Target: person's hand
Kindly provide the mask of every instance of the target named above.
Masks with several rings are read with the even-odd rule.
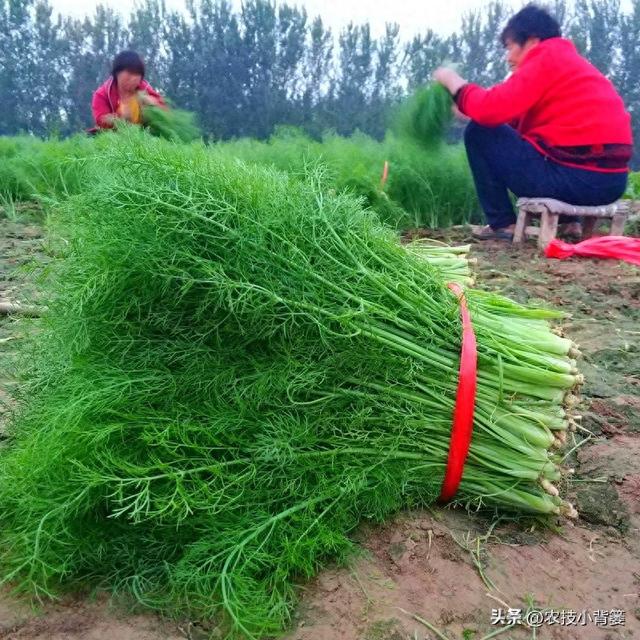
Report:
[[[138,94],[138,98],[142,105],[159,106],[160,103],[159,100],[144,91],[140,91]]]
[[[440,67],[434,71],[432,76],[435,81],[441,83],[453,96],[466,82],[454,69],[446,67]]]
[[[117,114],[110,113],[101,117],[98,123],[98,127],[106,127],[108,128],[113,127],[118,118]]]
[[[453,113],[455,118],[460,121],[465,123],[470,121],[470,118],[466,115],[460,111],[460,110],[455,103],[453,103],[451,108],[452,112]]]
[[[122,119],[127,121],[131,121],[132,117],[132,113],[131,108],[129,101],[122,101],[118,109],[118,116]]]

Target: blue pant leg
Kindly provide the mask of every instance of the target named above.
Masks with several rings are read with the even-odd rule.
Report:
[[[465,131],[465,144],[469,161],[480,202],[488,222],[495,230],[516,222],[508,191],[519,197],[548,197],[579,205],[601,205],[613,202],[624,193],[627,181],[627,173],[609,173],[565,166],[551,160],[538,151],[532,144],[522,138],[515,129],[507,125],[496,127],[485,127],[471,121]],[[563,222],[578,220],[572,216],[563,216]]]
[[[531,191],[535,185],[540,183],[545,169],[545,158],[529,143],[520,137],[516,130],[507,125],[496,127],[485,127],[472,122],[467,125],[464,138],[467,155],[480,203],[488,223],[494,229],[502,228],[514,223],[516,219],[509,195],[509,190],[519,196]]]

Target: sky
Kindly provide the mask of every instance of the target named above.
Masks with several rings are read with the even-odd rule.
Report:
[[[336,31],[350,22],[360,23],[367,21],[371,24],[373,33],[377,36],[384,32],[384,27],[387,22],[395,22],[399,24],[401,37],[409,38],[417,33],[423,33],[429,28],[443,35],[447,35],[457,30],[463,15],[468,11],[478,9],[487,4],[488,0],[287,0],[287,4],[304,6],[310,16],[321,15],[325,23]],[[118,8],[128,15],[132,5],[116,0],[50,0],[55,10],[65,15],[77,17],[92,14],[98,4],[104,4]],[[168,9],[182,9],[185,5],[185,0],[165,0]],[[524,0],[505,0],[506,4],[513,6],[514,11],[524,4]],[[240,6],[242,0],[232,0],[232,5]]]

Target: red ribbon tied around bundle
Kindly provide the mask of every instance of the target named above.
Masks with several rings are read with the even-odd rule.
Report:
[[[457,295],[460,305],[460,312],[462,323],[462,340],[458,384],[456,399],[454,410],[449,452],[446,469],[440,496],[440,501],[449,501],[455,496],[461,480],[465,463],[468,455],[472,436],[477,383],[477,343],[466,301],[462,288],[457,283],[449,283],[447,287]]]
[[[554,238],[545,248],[545,255],[552,258],[565,259],[574,256],[598,258],[608,258],[622,260],[640,266],[640,238],[633,238],[622,236],[604,236],[591,238],[575,244],[569,244]]]

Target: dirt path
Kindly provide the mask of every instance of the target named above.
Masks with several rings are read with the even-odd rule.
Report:
[[[302,600],[286,640],[410,640],[432,638],[478,640],[501,630],[499,638],[609,640],[640,638],[640,328],[640,269],[613,262],[580,261],[558,262],[538,257],[533,246],[516,252],[507,245],[490,244],[474,246],[482,286],[502,291],[518,301],[544,301],[573,313],[565,328],[585,353],[581,366],[588,380],[584,390],[583,425],[591,433],[579,432],[568,461],[577,471],[566,490],[580,510],[581,518],[576,524],[565,523],[555,532],[532,521],[526,525],[443,509],[403,515],[384,527],[359,531],[363,551],[348,567],[328,569],[303,589]],[[130,615],[103,599],[73,598],[37,610],[0,592],[0,640],[152,640],[207,637],[205,631],[196,626],[163,621],[149,615]],[[14,269],[39,251],[40,227],[0,221],[0,299],[23,300]],[[523,624],[508,629],[492,622],[492,615],[536,623],[540,614],[544,622],[537,630]],[[0,349],[11,344],[14,327],[8,318],[0,316]]]
[[[32,296],[32,292],[24,290],[24,278],[21,274],[34,259],[42,261],[42,229],[38,224],[30,223],[11,222],[1,218],[2,211],[0,207],[0,303],[26,303]],[[0,314],[0,351],[10,350],[14,341],[18,339],[19,335],[10,317]],[[8,389],[13,383],[8,374],[0,368],[0,426],[7,408],[5,403],[8,399]],[[33,217],[27,214],[25,219],[29,220]]]

